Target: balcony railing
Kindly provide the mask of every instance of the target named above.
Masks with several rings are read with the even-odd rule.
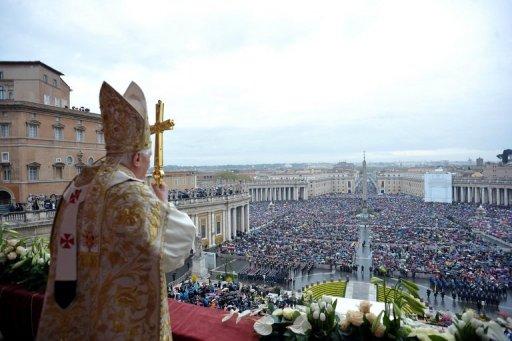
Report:
[[[21,223],[26,223],[44,221],[50,221],[54,219],[56,210],[40,210],[36,211],[21,211],[11,212],[4,214],[0,215],[0,223],[8,223],[12,224]]]
[[[190,198],[186,199],[170,200],[176,207],[179,207],[188,205],[201,204],[214,204],[225,203],[231,201],[242,200],[247,199],[248,201],[251,197],[247,194],[234,194],[236,195],[215,196],[203,198]]]

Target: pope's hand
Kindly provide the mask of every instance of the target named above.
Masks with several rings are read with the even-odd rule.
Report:
[[[158,185],[155,183],[151,183],[152,187],[157,197],[165,203],[169,202],[168,201],[168,189],[165,183]]]

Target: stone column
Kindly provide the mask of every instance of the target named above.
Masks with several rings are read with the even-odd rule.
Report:
[[[467,202],[470,203],[473,201],[472,192],[472,187],[469,187],[468,185],[467,190],[468,194],[468,198]]]
[[[249,210],[249,208],[250,206],[251,205],[247,204],[243,207],[245,207],[245,232],[249,232],[250,230]]]
[[[509,206],[508,190],[509,192],[508,188],[505,187],[504,190],[504,204],[505,206]]]
[[[226,219],[225,226],[225,239],[227,240],[231,240],[231,228],[230,230],[231,224],[231,215],[230,208],[228,207],[225,212]]]
[[[198,231],[198,232],[200,236],[199,225],[198,220],[198,216],[199,215],[195,214],[193,216],[193,222],[196,227],[196,228]]]
[[[501,205],[501,196],[500,192],[501,192],[499,187],[497,188],[496,189],[496,205]]]
[[[215,217],[214,212],[210,212],[210,229],[208,237],[210,242],[209,244],[212,245],[216,242],[215,241],[214,237],[216,234],[216,230]]]
[[[236,219],[236,207],[233,207],[231,210],[231,237],[235,237],[236,235],[237,222]]]
[[[240,211],[241,209],[241,223],[240,230],[243,232],[245,232],[245,213],[244,206],[241,206]]]
[[[492,187],[488,187],[488,202],[489,204],[493,204],[494,202],[493,203]]]

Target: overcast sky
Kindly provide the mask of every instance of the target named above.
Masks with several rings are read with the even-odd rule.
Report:
[[[512,148],[512,1],[334,1],[330,2],[314,1],[205,1],[25,1],[2,0],[0,15],[1,27],[0,60],[39,60],[63,72],[65,81],[72,87],[71,105],[88,107],[99,113],[98,92],[104,79],[122,93],[132,79],[145,91],[152,121],[154,104],[158,98],[166,103],[166,117],[175,119],[175,131],[165,134],[165,163],[184,165],[242,164],[276,162],[359,161],[364,149],[370,161],[463,160],[480,156],[487,160],[497,160],[495,155],[505,148]]]

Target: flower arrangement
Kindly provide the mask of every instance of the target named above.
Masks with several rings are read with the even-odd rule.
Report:
[[[371,304],[367,301],[361,301],[358,311],[348,310],[345,316],[345,319],[340,322],[340,331],[346,336],[351,336],[352,339],[365,340],[370,340],[373,338],[382,338],[386,333],[386,326],[381,323],[381,318],[384,311],[379,314],[378,316],[371,312],[370,313]]]
[[[478,319],[474,311],[472,310],[468,310],[461,315],[457,313],[457,317],[452,325],[447,330],[453,335],[456,341],[470,340],[484,340],[507,341],[508,339],[505,333],[505,329],[495,321],[485,321]]]
[[[418,287],[413,283],[403,279],[399,279],[392,289],[385,292],[385,309],[376,315],[370,311],[372,304],[367,301],[361,301],[357,310],[349,310],[343,315],[336,314],[336,308],[339,301],[327,296],[315,301],[310,291],[304,292],[300,300],[303,305],[296,308],[275,308],[271,302],[259,305],[258,309],[242,311],[232,310],[222,319],[223,323],[236,316],[236,323],[246,316],[255,319],[255,315],[263,315],[254,322],[253,328],[262,340],[400,340],[441,341],[489,340],[502,341],[508,340],[504,330],[512,330],[512,318],[499,318],[495,321],[485,321],[478,318],[472,310],[467,311],[461,315],[454,315],[448,312],[437,314],[424,322],[416,321],[414,316],[424,316],[424,307],[418,299]],[[372,282],[382,285],[386,288],[386,283],[378,278],[372,278]],[[425,324],[433,322],[436,326]]]
[[[31,290],[41,290],[46,284],[50,260],[50,255],[48,243],[46,239],[39,237],[30,240],[23,238],[17,231],[9,229],[4,226],[0,226],[0,281],[20,284]]]

